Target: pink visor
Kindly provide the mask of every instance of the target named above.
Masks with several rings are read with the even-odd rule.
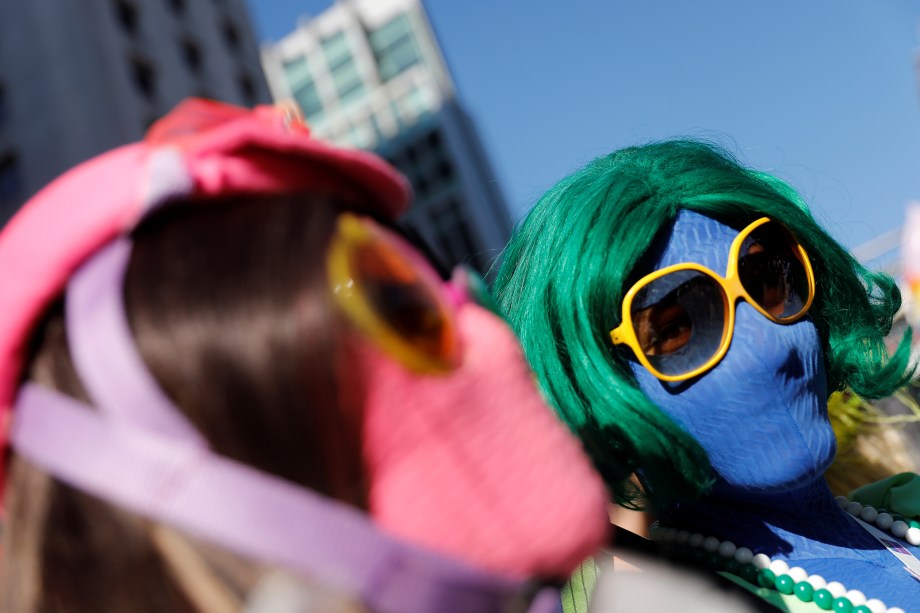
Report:
[[[127,145],[87,161],[62,175],[34,196],[0,233],[0,450],[6,446],[9,416],[23,366],[25,348],[31,331],[47,307],[60,295],[74,270],[101,247],[121,235],[129,234],[147,212],[175,198],[207,200],[237,194],[274,194],[304,192],[333,194],[353,201],[353,209],[392,220],[407,208],[411,190],[403,177],[372,153],[335,147],[314,138],[295,114],[265,106],[250,110],[215,102],[190,98],[152,126],[143,142]],[[95,195],[89,202],[84,198],[89,192]]]

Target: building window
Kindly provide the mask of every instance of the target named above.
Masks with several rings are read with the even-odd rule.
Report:
[[[442,144],[442,135],[439,129],[435,128],[420,138],[416,145],[422,152],[422,156],[428,166],[433,166],[436,162],[445,158],[445,153]]]
[[[417,197],[420,200],[424,200],[429,194],[429,182],[425,177],[421,176],[416,178],[413,182],[413,187]]]
[[[407,14],[400,14],[370,34],[369,40],[377,62],[381,80],[388,81],[412,66],[421,62],[421,54],[415,39]]]
[[[306,56],[301,55],[283,62],[285,77],[293,97],[306,117],[309,121],[316,122],[322,117],[324,110],[314,81],[311,74]]]
[[[240,45],[240,35],[238,29],[231,21],[225,21],[222,27],[222,33],[226,46],[231,50],[236,51]]]
[[[452,182],[454,177],[454,169],[450,162],[446,160],[442,160],[437,166],[436,171],[437,176],[440,181],[446,184]]]
[[[406,148],[405,153],[406,157],[411,165],[417,165],[419,161],[419,156],[418,151],[415,145],[410,145]]]
[[[138,19],[137,8],[131,0],[116,0],[115,5],[116,16],[120,25],[124,31],[132,35],[137,33],[138,27]]]
[[[455,183],[455,170],[452,164],[446,160],[442,160],[426,169],[425,174],[428,179],[430,194],[435,195],[439,195],[451,189]]]
[[[341,65],[332,75],[340,99],[344,105],[363,96],[365,88],[355,63],[352,59],[349,63]]]
[[[7,96],[5,87],[0,83],[0,127],[4,124],[7,118],[9,113]]]
[[[371,115],[369,119],[370,120],[370,124],[374,134],[374,140],[379,143],[385,140],[384,136],[379,123],[378,119],[376,115]]]
[[[402,118],[402,114],[396,101],[392,101],[389,106],[389,111],[396,125],[396,132],[398,133],[402,131],[405,126],[405,123]]]
[[[429,102],[424,92],[420,88],[415,87],[401,100],[401,107],[406,114],[417,118],[423,116],[431,110]]]
[[[397,167],[411,178],[412,184],[418,199],[437,198],[446,190],[450,189],[456,179],[456,171],[453,165],[446,155],[443,145],[443,137],[440,131],[436,129],[420,135],[414,142],[404,147],[397,157]]]
[[[295,58],[283,62],[283,68],[285,75],[287,81],[292,90],[300,86],[302,82],[310,80],[311,76],[306,56],[301,55]]]
[[[369,122],[363,122],[349,126],[348,141],[350,145],[357,148],[366,149],[372,148],[375,143],[374,139],[373,130]]]
[[[336,34],[322,41],[322,45],[339,98],[345,104],[361,97],[364,91],[364,85],[356,63],[349,49],[345,33],[341,31]]]
[[[440,152],[442,148],[442,140],[440,132],[437,130],[433,130],[427,135],[426,139],[426,143],[429,148],[433,151]]]
[[[432,209],[429,218],[435,232],[437,245],[451,267],[461,263],[468,263],[482,273],[485,262],[483,262],[464,212],[459,202],[451,198],[442,205]]]
[[[321,44],[328,63],[330,68],[334,68],[340,64],[350,60],[351,56],[344,30],[339,32],[323,40]]]
[[[315,84],[312,80],[304,83],[293,92],[293,97],[306,117],[309,121],[316,122],[321,119],[324,113],[324,109],[316,88]]]
[[[0,205],[5,206],[17,204],[21,194],[21,179],[17,156],[12,153],[0,154]]]
[[[131,73],[133,81],[137,90],[147,98],[152,99],[155,94],[155,72],[152,66],[148,62],[136,58],[131,61]]]
[[[184,62],[189,71],[196,74],[200,73],[202,66],[202,54],[201,49],[197,43],[189,39],[181,41],[180,45],[181,55]]]
[[[248,74],[241,74],[238,79],[238,84],[240,93],[244,102],[248,106],[253,106],[257,102],[256,97],[256,89],[252,79]]]

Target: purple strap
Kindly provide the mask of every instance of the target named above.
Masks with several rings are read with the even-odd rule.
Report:
[[[119,238],[102,249],[73,275],[67,287],[65,313],[69,346],[76,370],[94,406],[116,421],[127,423],[180,440],[206,447],[206,442],[180,411],[174,407],[147,370],[134,344],[128,321],[123,308],[123,278],[130,258],[131,244],[127,238]]]
[[[298,571],[358,596],[378,610],[397,612],[499,612],[512,603],[523,587],[520,583],[482,572],[434,553],[415,548],[380,532],[361,511],[200,448],[131,428],[115,427],[102,415],[74,399],[31,383],[20,390],[11,437],[15,450],[66,484],[251,558]]]
[[[201,436],[159,388],[137,352],[123,308],[122,285],[132,243],[121,238],[100,251],[72,277],[66,296],[68,339],[77,371],[98,411],[70,397],[32,383],[23,385],[17,398],[10,440],[16,451],[67,484],[159,522],[166,524],[250,558],[297,571],[358,597],[382,613],[497,613],[526,610],[526,585],[410,545],[380,532],[364,512],[211,452]],[[548,613],[558,608],[558,592],[543,589],[532,602],[531,613]]]

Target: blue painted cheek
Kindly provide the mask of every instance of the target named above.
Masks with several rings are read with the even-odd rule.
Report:
[[[647,396],[699,441],[708,454],[717,477],[717,489],[723,494],[750,492],[777,492],[799,488],[821,476],[833,459],[837,445],[826,414],[826,384],[818,332],[808,318],[791,325],[779,325],[768,320],[747,303],[741,302],[736,307],[735,330],[729,352],[715,368],[693,380],[676,384],[661,382],[637,363],[632,366],[640,386]]]

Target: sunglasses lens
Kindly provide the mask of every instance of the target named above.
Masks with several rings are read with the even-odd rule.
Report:
[[[800,258],[796,240],[781,224],[769,222],[754,229],[742,243],[738,265],[738,275],[743,286],[750,296],[768,315],[777,320],[792,318],[802,313],[809,298],[808,275],[804,264]]]
[[[677,375],[689,372],[702,366],[718,352],[723,340],[726,316],[725,306],[727,301],[721,286],[714,278],[695,270],[678,270],[651,281],[638,292],[632,302],[631,315],[637,338],[644,354],[654,368],[664,375]]]
[[[397,339],[400,354],[405,347],[414,355],[421,356],[434,371],[453,367],[459,348],[451,310],[447,303],[436,277],[402,240],[375,225],[369,227],[372,231],[361,240],[351,244],[348,255],[352,290],[361,293],[372,314],[372,322],[379,322],[386,330],[385,337]],[[363,325],[371,335],[381,336],[377,323],[369,325]]]

